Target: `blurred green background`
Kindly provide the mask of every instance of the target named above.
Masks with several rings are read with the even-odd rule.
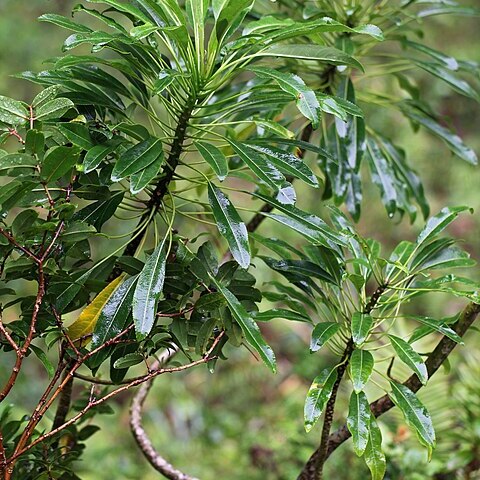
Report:
[[[204,480],[214,479],[243,480],[293,479],[319,439],[319,427],[305,435],[302,422],[304,397],[312,378],[333,360],[326,351],[312,357],[308,352],[309,328],[280,323],[265,332],[279,357],[280,373],[275,377],[253,360],[246,350],[232,351],[231,356],[237,361],[221,363],[213,376],[205,369],[158,380],[146,403],[145,424],[156,447],[175,465]],[[393,411],[381,419],[381,423],[389,464],[387,478],[411,480],[473,478],[441,475],[480,457],[480,354],[478,332],[469,333],[465,347],[459,348],[451,358],[451,371],[447,377],[441,370],[420,396],[430,407],[438,432],[439,447],[431,463],[427,465],[426,454],[407,430],[398,412]],[[38,92],[36,86],[9,76],[22,71],[42,69],[42,60],[61,54],[61,44],[67,33],[51,25],[35,21],[42,12],[68,13],[75,3],[68,0],[0,0],[0,93],[28,101]],[[440,142],[423,133],[413,133],[408,124],[379,111],[374,123],[382,125],[407,150],[410,163],[417,169],[424,181],[433,212],[446,205],[466,204],[480,211],[480,171],[450,156]],[[84,480],[113,479],[155,479],[159,475],[144,461],[128,430],[128,409],[130,394],[126,394],[113,405],[115,414],[95,419],[103,430],[89,439],[85,456],[77,468],[78,475]],[[426,24],[424,30],[427,44],[458,58],[480,61],[480,22],[457,17],[446,19],[437,17]],[[480,152],[479,107],[470,100],[454,95],[440,83],[421,76],[420,85],[434,100],[436,110],[449,116],[451,123],[468,142]],[[388,219],[374,187],[366,187],[362,219],[358,227],[361,233],[381,241],[387,251],[402,239],[413,239],[421,225],[421,218],[415,225]],[[362,460],[356,459],[347,443],[332,456],[325,479],[360,480],[370,478]],[[480,216],[476,214],[460,218],[452,227],[449,233],[463,240],[474,258],[480,259]],[[40,370],[24,372],[14,401],[22,404],[27,411],[37,402],[45,373]],[[438,297],[433,304],[422,306],[426,314],[448,316],[462,308],[462,303]],[[300,189],[299,196],[305,204],[319,203],[313,191]],[[274,226],[265,224],[262,229],[271,236],[280,234]],[[345,410],[348,396],[343,394],[341,409]],[[380,392],[371,390],[368,397],[374,399]],[[469,274],[480,280],[477,270]]]

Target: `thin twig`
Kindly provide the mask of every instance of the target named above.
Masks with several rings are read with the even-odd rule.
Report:
[[[40,436],[34,441],[17,452],[7,460],[7,464],[11,464],[20,456],[38,444],[54,436],[76,422],[86,414],[89,410],[102,404],[121,393],[163,374],[181,372],[202,364],[206,363],[215,358],[212,354],[218,344],[223,336],[223,331],[216,339],[209,350],[202,359],[197,360],[181,366],[168,368],[162,368],[154,371],[136,380],[113,391],[98,399],[93,399],[76,415],[59,427],[51,431]]]

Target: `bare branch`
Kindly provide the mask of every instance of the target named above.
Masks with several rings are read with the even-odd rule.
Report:
[[[153,380],[144,383],[133,397],[130,412],[130,425],[132,433],[141,451],[153,468],[170,480],[198,480],[184,473],[177,469],[172,465],[158,453],[149,438],[142,424],[142,408],[148,394],[153,384]],[[166,351],[163,356],[156,361],[152,368],[157,369],[164,364],[177,353],[178,349]]]

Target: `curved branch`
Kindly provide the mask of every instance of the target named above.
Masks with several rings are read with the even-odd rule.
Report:
[[[446,360],[457,344],[453,341],[446,337],[443,337],[434,350],[428,357],[426,363],[429,378],[437,371]],[[480,305],[472,302],[462,311],[458,320],[452,327],[457,334],[462,337],[466,333],[480,313]],[[344,425],[329,436],[329,441],[326,459],[343,443],[348,439],[351,435],[346,425]],[[388,395],[384,395],[370,405],[373,415],[377,418],[391,409],[394,405]],[[412,375],[403,384],[415,393],[423,386],[416,375]]]
[[[154,469],[170,480],[198,480],[186,474],[177,469],[172,465],[158,453],[149,438],[142,424],[142,409],[147,396],[153,384],[153,379],[143,384],[142,384],[138,391],[133,397],[130,412],[130,427],[136,442],[143,454]],[[152,367],[156,369],[165,363],[177,353],[178,349],[167,351],[164,354]]]

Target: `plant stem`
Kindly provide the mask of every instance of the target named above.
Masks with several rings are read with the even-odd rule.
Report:
[[[340,365],[337,369],[337,378],[332,389],[332,393],[330,398],[327,403],[320,444],[311,456],[305,465],[297,480],[321,480],[323,477],[323,467],[329,455],[330,441],[330,431],[333,420],[335,410],[335,406],[339,388],[349,364],[350,358],[355,348],[353,339],[349,338],[342,356]],[[387,285],[380,285],[371,296],[363,311],[364,314],[370,314],[376,306],[382,295],[388,287]]]

